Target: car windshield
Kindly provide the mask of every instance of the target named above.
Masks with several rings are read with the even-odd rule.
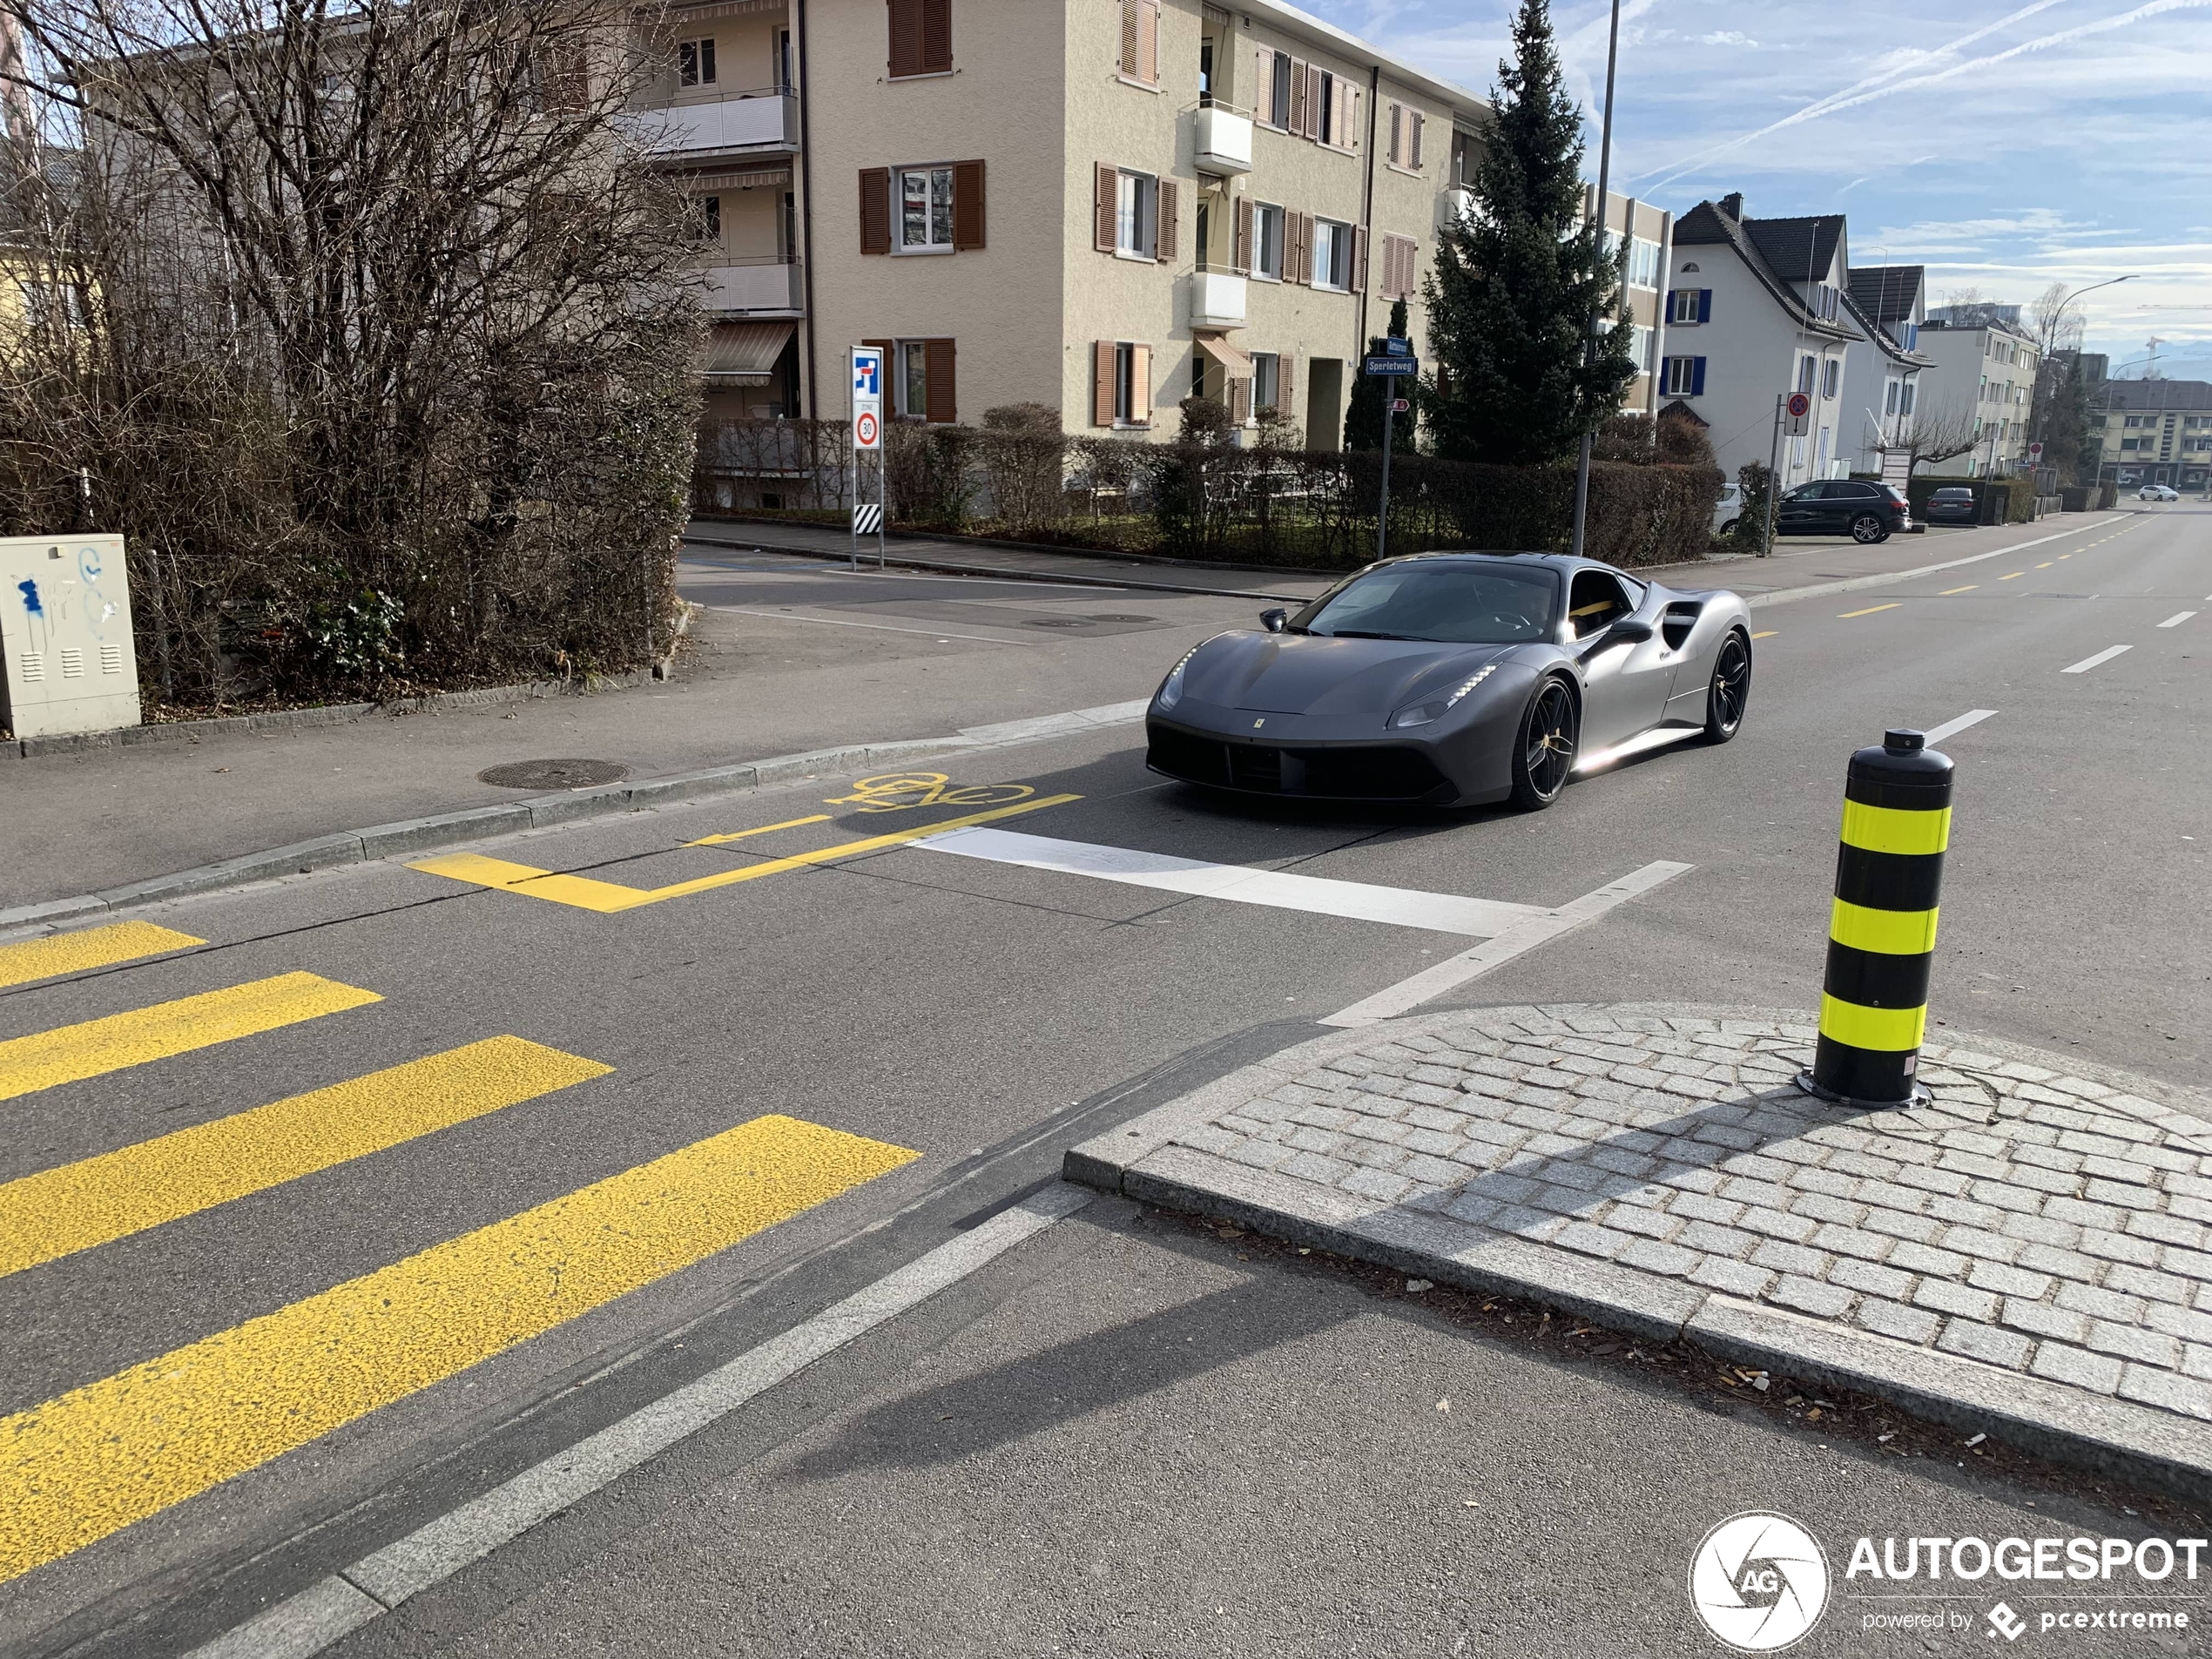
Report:
[[[1360,576],[1301,612],[1291,624],[1294,630],[1325,637],[1392,638],[1460,644],[1506,644],[1550,638],[1556,618],[1558,582],[1547,567],[1511,570],[1494,565],[1411,563],[1385,567]]]

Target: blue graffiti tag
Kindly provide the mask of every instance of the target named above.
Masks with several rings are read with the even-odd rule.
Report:
[[[27,613],[34,617],[44,616],[43,608],[35,579],[26,578],[18,583],[19,591],[23,594]]]

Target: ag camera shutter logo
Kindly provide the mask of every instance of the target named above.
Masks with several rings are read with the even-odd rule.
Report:
[[[1723,1643],[1743,1653],[1768,1653],[1785,1649],[1803,1638],[1818,1623],[1829,1597],[1830,1575],[1824,1555],[1810,1533],[1789,1517],[1765,1512],[1747,1512],[1725,1520],[1709,1531],[1694,1554],[1688,1578],[1692,1605],[1708,1630]]]

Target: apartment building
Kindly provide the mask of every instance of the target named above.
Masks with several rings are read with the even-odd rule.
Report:
[[[1622,392],[1622,410],[1656,416],[1661,406],[1658,366],[1664,342],[1662,284],[1673,234],[1673,215],[1631,197],[1608,193],[1605,213],[1607,254],[1617,258],[1623,238],[1629,240],[1625,288],[1636,376]],[[1585,185],[1584,222],[1597,211],[1595,186]]]
[[[2099,476],[2128,489],[2157,482],[2192,494],[2212,489],[2212,382],[2193,380],[2104,380],[2092,389],[2094,416],[2103,428]]]
[[[665,165],[679,172],[698,206],[703,287],[714,322],[705,370],[711,409],[745,415],[842,415],[846,347],[876,341],[891,350],[890,404],[900,417],[974,422],[990,407],[1027,401],[1055,408],[1067,428],[1171,432],[1176,403],[1196,391],[1221,399],[1244,422],[1271,404],[1288,413],[1318,448],[1335,446],[1364,345],[1403,293],[1418,342],[1424,324],[1419,291],[1441,222],[1460,207],[1487,108],[1480,99],[1276,0],[1222,9],[1196,0],[719,0],[672,10],[672,56],[643,111]]]
[[[1920,378],[1933,361],[1918,351],[1919,331],[1925,316],[1925,267],[1917,265],[1851,267],[1844,295],[1844,314],[1856,338],[1846,349],[1844,380],[1848,399],[1838,420],[1842,449],[1851,471],[1871,473],[1902,489],[1912,475]]]
[[[1847,410],[1844,372],[1851,347],[1861,337],[1847,316],[1848,245],[1843,215],[1760,219],[1746,217],[1740,192],[1701,203],[1675,223],[1669,260],[1658,393],[1664,409],[1678,409],[1706,423],[1718,463],[1731,478],[1746,462],[1767,462],[1774,442],[1777,396],[1801,391],[1811,400],[1804,434],[1782,438],[1778,469],[1783,486],[1842,474],[1847,462],[1838,437]]]
[[[1923,381],[1923,417],[1946,426],[1964,425],[1973,448],[1944,468],[1950,475],[2003,476],[2025,468],[2040,351],[2033,334],[2020,322],[2018,305],[1978,303],[1936,307],[1927,313],[1919,334],[1919,349],[1934,365]]]

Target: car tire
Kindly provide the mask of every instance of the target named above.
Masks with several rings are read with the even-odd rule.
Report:
[[[1522,811],[1542,811],[1558,799],[1570,778],[1579,739],[1580,711],[1574,693],[1565,678],[1555,675],[1542,679],[1533,693],[1518,725],[1511,758],[1514,772],[1512,800]]]
[[[1727,536],[1734,534],[1739,523],[1737,519],[1730,518],[1719,527],[1716,534],[1720,536]]]
[[[1747,709],[1753,660],[1749,640],[1740,629],[1730,629],[1716,655],[1714,671],[1709,687],[1704,738],[1710,745],[1729,743],[1740,729]]]
[[[1868,512],[1857,515],[1851,522],[1850,533],[1854,541],[1862,545],[1876,544],[1886,539],[1889,533],[1878,515]]]

